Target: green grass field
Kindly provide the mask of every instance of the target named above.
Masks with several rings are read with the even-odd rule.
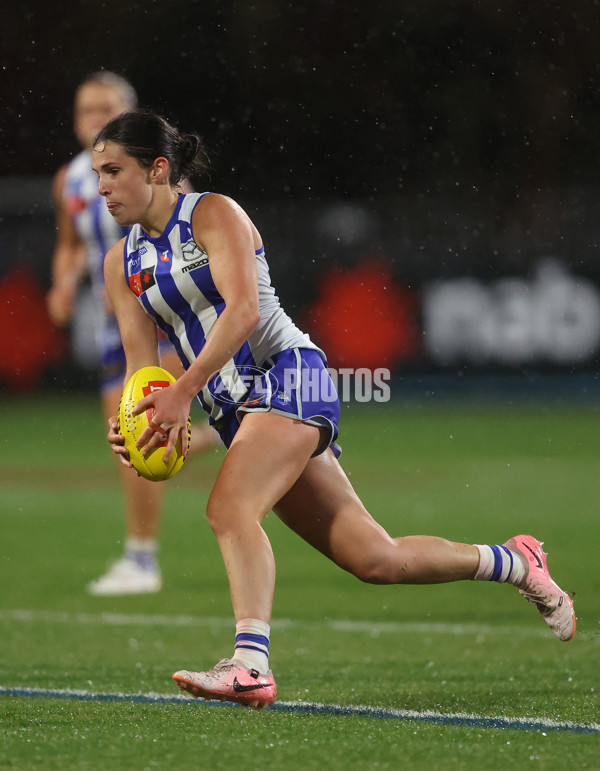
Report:
[[[1,397],[0,537],[0,768],[95,769],[247,768],[252,769],[506,769],[600,768],[600,736],[571,730],[496,728],[484,719],[502,717],[590,724],[600,722],[600,625],[598,407],[418,405],[344,409],[342,424],[343,464],[372,513],[393,534],[427,533],[469,542],[498,543],[519,532],[531,532],[546,541],[552,573],[565,588],[576,593],[578,636],[569,644],[557,642],[537,614],[511,587],[467,582],[436,587],[374,587],[361,584],[325,560],[270,516],[266,522],[279,566],[270,654],[283,707],[260,713],[188,700],[161,702],[159,698],[178,695],[170,674],[179,668],[204,669],[232,652],[233,624],[225,576],[215,540],[204,519],[204,505],[222,456],[220,451],[190,461],[177,478],[167,483],[160,553],[166,588],[154,596],[111,599],[87,597],[83,587],[120,553],[123,530],[120,496],[95,397],[71,394],[67,397]],[[444,724],[440,715],[474,715],[474,724]],[[332,705],[320,714],[303,710],[305,703]],[[392,710],[414,710],[418,717],[409,719]],[[84,695],[49,694],[45,691],[81,691]],[[111,701],[81,700],[105,693]],[[371,715],[349,708],[374,707]]]

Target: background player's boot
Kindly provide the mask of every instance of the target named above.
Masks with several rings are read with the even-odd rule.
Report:
[[[87,585],[87,591],[91,594],[97,596],[114,596],[152,593],[160,591],[162,587],[162,579],[160,570],[156,566],[146,567],[142,566],[134,560],[124,557],[112,565],[108,572]]]

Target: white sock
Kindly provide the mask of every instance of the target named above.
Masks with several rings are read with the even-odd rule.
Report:
[[[262,674],[266,674],[269,670],[269,655],[270,625],[257,619],[247,618],[236,623],[236,638],[234,658],[250,669],[255,669]]]
[[[148,570],[158,569],[158,565],[156,557],[158,549],[158,544],[156,539],[144,539],[128,536],[125,542],[125,558],[135,562],[141,567]]]
[[[523,561],[518,553],[503,545],[476,545],[480,555],[480,562],[474,580],[484,581],[507,582],[514,585],[519,585],[525,577],[526,571]]]
[[[137,551],[151,551],[156,552],[158,548],[158,543],[156,539],[152,538],[140,538],[131,536],[127,536],[125,543],[125,548]]]

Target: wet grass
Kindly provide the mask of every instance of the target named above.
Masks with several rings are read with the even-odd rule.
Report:
[[[271,516],[265,522],[279,563],[271,652],[282,701],[372,706],[377,708],[598,722],[599,576],[596,565],[600,526],[597,486],[597,410],[593,407],[446,406],[433,408],[415,404],[351,410],[342,421],[343,464],[374,515],[394,534],[424,532],[472,542],[500,542],[518,531],[533,531],[545,540],[556,579],[577,593],[579,636],[570,644],[557,643],[534,612],[510,587],[465,583],[434,587],[374,587],[361,584],[326,561]],[[175,669],[208,667],[231,651],[233,626],[224,570],[202,511],[222,455],[198,456],[167,484],[161,543],[165,590],[151,597],[91,598],[82,589],[121,549],[123,531],[120,492],[104,439],[104,427],[94,397],[77,396],[75,421],[72,400],[4,398],[0,411],[3,428],[0,515],[0,687],[81,690],[93,693],[177,693],[169,677]],[[207,770],[242,764],[250,768],[441,768],[448,769],[597,767],[597,735],[452,726],[334,714],[260,713],[201,704],[131,704],[0,696],[0,768],[172,768],[184,763]]]

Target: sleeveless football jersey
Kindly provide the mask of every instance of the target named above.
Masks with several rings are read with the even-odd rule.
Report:
[[[225,308],[225,303],[214,284],[210,269],[210,256],[199,248],[193,238],[191,220],[195,206],[206,193],[180,194],[175,210],[163,232],[158,238],[151,238],[138,224],[133,227],[125,244],[124,255],[125,274],[130,288],[138,298],[145,311],[167,335],[180,356],[183,366],[187,369],[201,351],[212,328]],[[213,378],[197,397],[214,422],[244,399],[254,372],[268,361],[270,356],[289,348],[306,348],[321,351],[292,321],[282,308],[272,286],[263,246],[256,253],[258,280],[260,321],[255,330],[227,364]],[[214,392],[224,396],[215,401]]]
[[[115,243],[128,233],[129,229],[119,226],[109,212],[104,199],[98,194],[98,178],[92,167],[92,159],[91,152],[86,150],[80,153],[69,162],[65,176],[63,193],[66,209],[83,244],[87,254],[90,277],[96,291],[104,285],[103,264],[105,254]]]

